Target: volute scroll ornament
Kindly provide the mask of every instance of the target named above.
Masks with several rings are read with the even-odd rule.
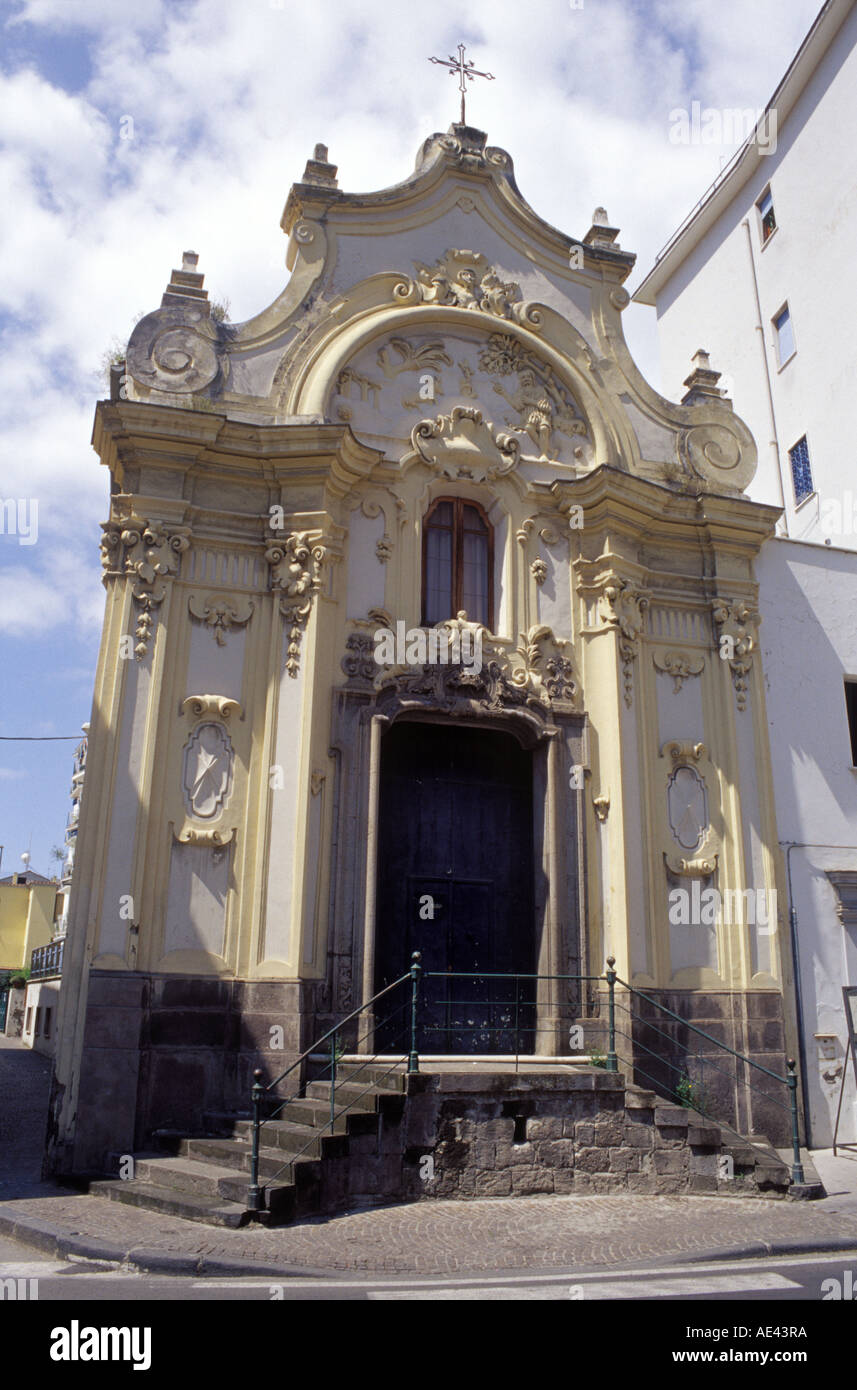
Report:
[[[232,697],[204,694],[189,696],[182,701],[182,713],[189,718],[196,719],[218,719],[224,721],[228,720],[233,713],[237,712],[240,718],[242,711],[242,705]]]

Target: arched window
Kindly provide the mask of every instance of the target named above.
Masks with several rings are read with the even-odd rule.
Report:
[[[477,504],[461,498],[440,498],[435,501],[425,517],[423,535],[423,624],[429,626],[454,616],[461,610],[466,610],[469,619],[493,629],[493,530],[482,508]]]

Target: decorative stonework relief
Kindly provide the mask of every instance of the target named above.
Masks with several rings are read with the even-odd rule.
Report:
[[[440,340],[436,334],[395,334],[379,345],[366,345],[339,374],[329,408],[331,418],[346,419],[359,437],[397,455],[390,441],[408,441],[414,427],[414,413],[431,420],[442,407],[445,416],[451,416],[454,410],[479,409],[486,424],[493,420],[495,435],[504,430],[518,443],[518,459],[532,463],[557,462],[577,471],[594,463],[594,442],[571,389],[542,358],[509,332],[486,332],[480,315],[474,315],[473,331],[464,326]]]
[[[669,871],[676,876],[695,878],[709,877],[716,872],[720,848],[720,838],[714,828],[712,810],[710,803],[711,789],[716,789],[717,779],[705,745],[684,740],[673,740],[664,744],[661,750],[663,774],[662,828],[664,860]]]
[[[742,600],[731,602],[719,600],[713,604],[712,615],[717,631],[719,653],[722,659],[728,661],[736,694],[737,709],[742,712],[746,707],[749,675],[752,669],[753,655],[756,645],[756,629],[761,616]]]
[[[571,394],[549,366],[510,335],[497,333],[491,335],[479,356],[479,365],[483,371],[504,378],[516,372],[519,386],[510,394],[500,380],[493,383],[494,393],[501,395],[517,414],[517,420],[506,420],[507,425],[526,434],[541,458],[556,460],[557,454],[554,438],[555,430],[571,439],[587,435],[587,424],[578,414]]]
[[[413,372],[421,375],[427,372],[438,374],[443,366],[453,366],[453,360],[446,351],[442,341],[431,341],[415,346],[406,339],[399,337],[392,337],[377,353],[377,362],[387,379],[392,379],[405,372]],[[394,360],[391,354],[391,348],[398,360]]]
[[[185,748],[183,786],[186,806],[190,814],[199,819],[212,819],[227,805],[232,779],[233,748],[228,733],[222,725],[208,722],[199,724],[193,732]]]
[[[271,589],[280,594],[279,609],[290,626],[286,665],[289,676],[296,679],[300,663],[300,650],[302,635],[312,609],[313,600],[321,585],[322,568],[326,553],[325,547],[319,543],[320,537],[311,538],[310,532],[295,532],[283,538],[276,533],[268,538],[265,557],[270,567]]]
[[[512,471],[518,461],[519,443],[512,435],[497,432],[491,422],[484,420],[481,410],[471,407],[455,407],[451,413],[420,421],[412,430],[411,439],[413,454],[403,459],[403,464],[415,455],[450,478],[462,478],[480,482],[500,477]]]
[[[690,653],[671,650],[653,652],[653,662],[657,670],[672,677],[674,693],[678,693],[682,688],[684,681],[691,677],[699,676],[704,668],[704,658]]]
[[[223,721],[228,720],[233,713],[237,712],[241,714],[242,707],[238,701],[230,697],[205,694],[188,696],[182,703],[182,711],[185,716],[195,720],[216,718]]]
[[[514,660],[481,624],[470,622],[464,612],[436,626],[446,631],[462,650],[481,650],[481,665],[438,662],[415,665],[375,666],[374,685],[380,697],[386,689],[430,707],[463,714],[523,707],[539,710],[543,714],[558,706],[568,711],[580,709],[581,692],[574,665],[571,643],[555,637],[551,629],[542,624],[521,635]],[[374,663],[368,642],[359,641],[360,634],[352,634],[347,641],[348,652],[342,662],[343,670],[368,677],[370,659]]]
[[[414,261],[417,273],[414,278],[407,278],[394,287],[394,298],[403,304],[426,303],[479,311],[503,319],[514,320],[532,329],[540,328],[543,316],[534,305],[521,303],[520,286],[513,282],[504,282],[483,254],[469,250],[450,249],[431,266]]]
[[[646,610],[651,599],[647,591],[635,590],[623,582],[606,584],[602,596],[607,623],[619,629],[619,653],[622,664],[624,687],[624,700],[627,707],[631,708],[633,693],[633,664],[639,652],[640,640],[644,630]]]
[[[189,596],[188,603],[190,614],[208,627],[216,643],[220,646],[225,646],[227,635],[232,627],[242,626],[248,622],[254,609],[254,601],[245,595],[198,594],[194,593]]]
[[[709,823],[705,785],[694,768],[684,765],[674,769],[670,776],[667,787],[667,804],[670,826],[674,839],[685,851],[696,851],[704,841]]]
[[[146,520],[135,515],[102,523],[104,534],[101,543],[102,561],[105,577],[128,576],[132,579],[132,595],[139,608],[135,632],[137,640],[134,650],[136,659],[143,660],[153,633],[156,613],[167,594],[164,581],[178,575],[182,555],[189,547],[190,528]]]

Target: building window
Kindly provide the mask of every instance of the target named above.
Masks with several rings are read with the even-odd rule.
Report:
[[[767,242],[777,226],[770,189],[768,189],[757,203],[761,224],[761,237],[763,245]]]
[[[814,491],[807,440],[805,435],[789,451],[789,455],[796,503],[800,503]]]
[[[28,1034],[31,1030],[32,1024],[33,1009],[31,1005],[27,1010],[25,1030]]]
[[[776,336],[779,365],[783,366],[795,352],[795,344],[793,326],[787,304],[773,320]]]
[[[493,529],[480,505],[458,498],[441,498],[434,503],[425,518],[423,542],[423,624],[430,626],[455,616],[461,610],[466,611],[469,621],[480,622],[491,630],[493,623]]]
[[[857,679],[845,679],[845,693],[847,717],[850,736],[852,760],[852,765],[857,767]]]
[[[52,1007],[45,1007],[44,1028],[43,1034],[44,1038],[50,1038]]]

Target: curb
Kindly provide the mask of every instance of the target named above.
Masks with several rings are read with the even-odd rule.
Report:
[[[270,1265],[247,1259],[214,1258],[201,1255],[185,1255],[143,1247],[126,1248],[95,1239],[63,1235],[48,1224],[35,1218],[9,1214],[0,1211],[0,1233],[52,1256],[64,1259],[80,1259],[139,1270],[139,1272],[218,1277],[228,1276],[324,1278],[340,1277],[344,1271],[294,1265]]]
[[[857,1237],[830,1237],[817,1239],[809,1237],[769,1241],[758,1240],[735,1246],[717,1247],[706,1253],[696,1252],[675,1257],[660,1257],[650,1263],[665,1263],[684,1264],[703,1263],[708,1260],[734,1260],[797,1255],[857,1252]]]
[[[125,1248],[94,1239],[62,1235],[48,1224],[33,1217],[17,1216],[0,1212],[0,1233],[61,1259],[81,1259],[151,1274],[206,1277],[303,1278],[368,1280],[383,1274],[389,1277],[392,1271],[349,1270],[292,1265],[271,1265],[248,1259],[233,1259],[181,1254],[144,1247]],[[681,1252],[659,1256],[644,1262],[646,1268],[798,1255],[857,1252],[857,1237],[802,1238],[769,1241],[759,1240],[689,1253]],[[640,1259],[610,1265],[582,1266],[575,1273],[630,1270],[641,1265]],[[496,1275],[497,1271],[462,1270],[457,1273],[462,1278]],[[421,1271],[394,1271],[403,1280],[424,1277]],[[533,1270],[510,1270],[502,1273],[537,1273]]]

